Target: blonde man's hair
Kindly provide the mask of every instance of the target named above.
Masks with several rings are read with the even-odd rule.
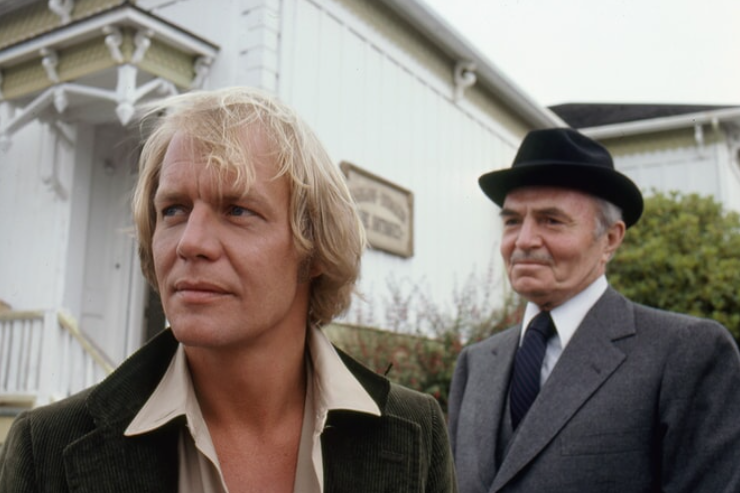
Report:
[[[158,101],[143,108],[142,129],[148,136],[144,143],[139,162],[139,175],[133,201],[133,211],[142,270],[149,283],[157,290],[157,284],[152,251],[152,239],[156,223],[156,211],[153,205],[165,153],[174,134],[183,132],[204,149],[206,163],[221,173],[235,175],[237,184],[248,190],[254,181],[255,174],[253,158],[250,151],[250,139],[243,138],[245,129],[258,134],[267,143],[278,169],[277,176],[287,176],[290,188],[290,226],[297,251],[306,262],[306,273],[314,267],[319,273],[312,281],[309,310],[309,323],[321,326],[348,309],[360,269],[360,259],[366,243],[365,232],[343,177],[312,130],[288,106],[266,93],[250,88],[238,87],[212,91],[192,92]]]

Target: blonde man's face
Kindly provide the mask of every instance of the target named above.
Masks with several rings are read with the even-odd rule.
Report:
[[[248,193],[235,184],[233,177],[206,166],[204,152],[185,134],[176,134],[169,145],[162,166],[159,185],[154,198],[156,222],[152,243],[153,258],[157,281],[165,312],[177,339],[188,347],[210,349],[282,343],[287,340],[300,340],[305,330],[309,296],[309,284],[301,274],[302,262],[296,250],[289,220],[290,189],[286,177],[274,179],[276,168],[259,136],[243,136],[252,139],[255,168],[255,180]]]

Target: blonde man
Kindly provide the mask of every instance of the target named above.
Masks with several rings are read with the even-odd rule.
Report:
[[[365,242],[364,233],[345,183],[312,131],[288,107],[268,95],[244,87],[218,91],[191,93],[165,100],[147,109],[145,121],[152,124],[140,158],[140,174],[134,197],[134,214],[144,275],[159,291],[170,327],[125,362],[113,375],[95,388],[60,403],[18,417],[1,458],[0,487],[2,491],[314,492],[381,491],[455,491],[455,483],[444,419],[434,399],[391,384],[332,347],[319,328],[348,308]]]

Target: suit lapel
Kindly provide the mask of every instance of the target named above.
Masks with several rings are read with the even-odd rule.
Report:
[[[495,465],[501,462],[497,456],[499,432],[498,431],[502,421],[503,414],[506,410],[507,394],[512,365],[520,337],[520,330],[511,329],[502,333],[493,341],[497,343],[490,348],[490,354],[486,354],[481,366],[481,371],[475,373],[485,375],[489,380],[471,381],[469,385],[480,385],[481,389],[472,389],[470,394],[476,396],[476,401],[473,407],[476,413],[475,418],[475,428],[480,432],[476,434],[479,465],[477,469],[480,473],[482,484],[491,484],[496,473]]]
[[[572,417],[623,362],[627,356],[614,345],[612,341],[635,334],[632,309],[628,302],[613,290],[609,288],[584,319],[559,360],[547,382],[517,430],[492,486],[491,492],[498,491],[542,451],[557,435]]]
[[[79,493],[108,492],[132,493],[137,492],[177,492],[177,459],[178,427],[174,424],[154,433],[133,437],[125,437],[123,433],[130,422],[152,393],[168,366],[178,344],[169,330],[165,331],[120,366],[117,370],[90,393],[86,404],[95,427],[91,432],[64,449],[64,459],[67,477],[71,492]]]

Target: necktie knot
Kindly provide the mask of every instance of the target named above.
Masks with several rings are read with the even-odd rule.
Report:
[[[537,332],[538,335],[545,338],[545,341],[554,334],[554,326],[549,311],[540,311],[531,321],[525,335],[533,331]]]

